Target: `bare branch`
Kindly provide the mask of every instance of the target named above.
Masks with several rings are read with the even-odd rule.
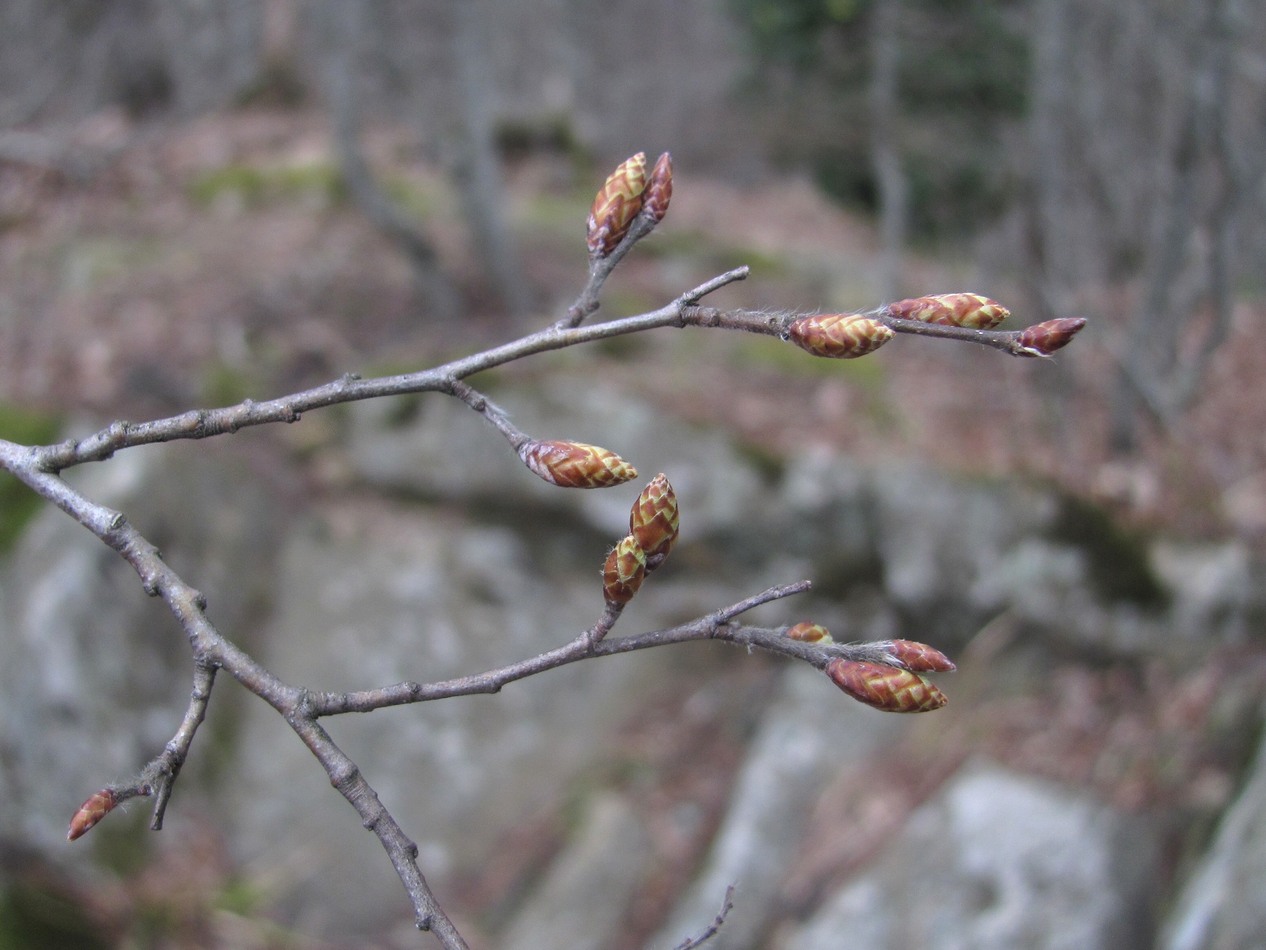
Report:
[[[733,896],[736,886],[730,883],[727,887],[723,900],[722,907],[710,925],[699,934],[676,945],[672,950],[692,950],[701,946],[717,934],[723,926],[728,915],[733,910]]]

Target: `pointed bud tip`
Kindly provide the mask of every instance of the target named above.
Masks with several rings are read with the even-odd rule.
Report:
[[[836,658],[827,665],[826,672],[839,688],[855,699],[882,711],[898,713],[918,713],[932,711],[946,705],[948,701],[945,695],[933,684],[918,673],[888,665]]]
[[[638,476],[636,468],[616,454],[604,448],[584,443],[556,440],[529,440],[518,449],[520,457],[530,470],[549,483],[565,488],[602,488],[624,483]]]
[[[1032,357],[1048,357],[1068,344],[1087,324],[1087,319],[1080,317],[1054,319],[1030,326],[1019,332],[1017,342],[1021,355]]]

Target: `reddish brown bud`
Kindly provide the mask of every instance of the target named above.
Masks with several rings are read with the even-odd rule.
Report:
[[[920,297],[899,301],[888,306],[888,310],[893,317],[981,330],[993,329],[1010,315],[1010,311],[995,301],[981,295],[968,293],[954,293]]]
[[[956,666],[945,654],[923,643],[901,639],[883,642],[880,646],[893,658],[895,664],[916,673],[929,672],[946,672],[955,670]]]
[[[809,643],[815,643],[821,645],[827,645],[834,642],[829,630],[820,624],[807,621],[802,621],[789,628],[786,632],[786,636],[791,639]]]
[[[1017,340],[1022,355],[1033,357],[1048,357],[1069,343],[1072,339],[1086,324],[1086,319],[1078,317],[1053,319],[1026,328],[1019,333]]]
[[[671,153],[665,152],[660,155],[653,168],[642,197],[641,214],[657,223],[663,220],[671,200],[673,188],[673,173]]]
[[[644,153],[639,152],[622,163],[608,178],[595,197],[587,222],[587,245],[592,256],[599,258],[607,256],[626,234],[632,222],[641,209],[646,182],[646,158]]]
[[[576,488],[599,488],[619,484],[636,477],[637,471],[632,465],[607,449],[583,443],[556,440],[544,441],[529,440],[518,449],[521,458],[530,470],[546,481],[561,487]]]
[[[68,830],[67,839],[72,841],[82,836],[94,826],[118,804],[118,797],[114,791],[108,788],[99,790],[92,795],[81,805],[72,818]]]
[[[668,554],[677,538],[679,530],[679,513],[677,500],[672,487],[665,475],[660,472],[642,491],[632,507],[630,514],[630,532],[645,554],[647,571],[655,570]]]
[[[635,538],[627,535],[609,554],[603,567],[603,587],[604,597],[608,604],[622,605],[630,601],[640,587],[645,576],[646,568],[646,556]]]
[[[938,688],[917,673],[886,665],[836,658],[829,662],[826,670],[831,679],[844,691],[859,701],[884,711],[903,713],[916,713],[934,710],[946,705],[947,699]]]
[[[848,359],[865,356],[894,337],[893,330],[876,320],[856,314],[825,314],[800,318],[791,323],[788,329],[788,337],[794,343],[814,355],[831,358]]]

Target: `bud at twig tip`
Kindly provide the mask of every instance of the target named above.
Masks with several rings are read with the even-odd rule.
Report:
[[[659,566],[670,551],[679,534],[679,510],[674,490],[664,474],[660,473],[647,484],[634,503],[630,513],[630,535],[635,538],[646,556],[646,568],[648,572]]]
[[[641,214],[657,223],[663,220],[671,200],[673,188],[673,167],[670,153],[664,152],[658,158],[649,177],[643,196]]]
[[[1085,318],[1057,318],[1028,327],[1019,332],[1017,339],[1020,355],[1032,357],[1048,357],[1069,343],[1075,335],[1083,329],[1087,322]]]
[[[118,797],[114,791],[108,788],[97,791],[84,802],[72,817],[67,834],[67,841],[74,841],[86,833],[111,811],[118,803]]]
[[[956,670],[956,665],[943,653],[921,642],[900,639],[883,642],[881,645],[886,653],[893,658],[894,664],[916,673],[929,672],[948,672]]]
[[[599,488],[620,484],[638,476],[632,465],[614,453],[604,448],[583,443],[557,440],[538,441],[530,439],[519,448],[518,453],[528,468],[544,480],[560,487],[575,488]]]

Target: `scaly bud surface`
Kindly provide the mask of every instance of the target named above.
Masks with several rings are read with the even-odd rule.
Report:
[[[587,222],[587,244],[592,257],[599,258],[607,256],[626,234],[632,222],[641,210],[646,183],[646,158],[644,153],[639,152],[622,163],[608,178],[595,197]]]
[[[802,621],[789,628],[786,632],[787,637],[794,640],[822,645],[827,645],[835,643],[828,629],[819,624],[807,621]]]
[[[1009,310],[990,298],[969,292],[926,296],[899,301],[889,305],[888,309],[893,317],[981,330],[993,329],[1010,315]]]
[[[67,839],[73,841],[80,837],[92,828],[114,808],[118,802],[115,792],[110,789],[102,789],[93,794],[81,805],[72,818],[68,830]]]
[[[831,679],[844,691],[858,701],[884,711],[902,713],[918,713],[938,709],[946,704],[947,699],[937,687],[917,673],[886,665],[836,658],[829,663],[826,670]]]
[[[929,672],[947,672],[956,670],[956,665],[943,653],[921,642],[899,639],[884,642],[880,645],[893,659],[897,665],[916,673]]]
[[[679,512],[677,500],[672,487],[665,475],[660,473],[647,484],[634,503],[630,513],[630,532],[644,552],[648,572],[658,566],[668,554],[676,540],[679,532]]]
[[[636,477],[637,471],[631,464],[607,449],[583,443],[554,440],[542,441],[530,440],[519,447],[519,455],[529,469],[546,481],[561,487],[574,488],[599,488],[620,484]]]
[[[646,556],[635,538],[627,535],[609,554],[603,567],[603,589],[605,601],[613,605],[622,605],[628,603],[640,588],[646,572]]]
[[[642,197],[641,214],[657,223],[663,220],[671,200],[673,188],[673,171],[670,153],[665,152],[660,155],[653,168]]]
[[[1018,343],[1022,351],[1022,355],[1034,357],[1047,357],[1068,344],[1072,339],[1086,324],[1086,318],[1058,318],[1043,322],[1026,328],[1019,333]]]
[[[805,317],[795,320],[788,328],[788,338],[798,346],[815,355],[828,358],[847,359],[861,357],[873,351],[894,337],[894,331],[877,320],[854,314],[826,314]]]

